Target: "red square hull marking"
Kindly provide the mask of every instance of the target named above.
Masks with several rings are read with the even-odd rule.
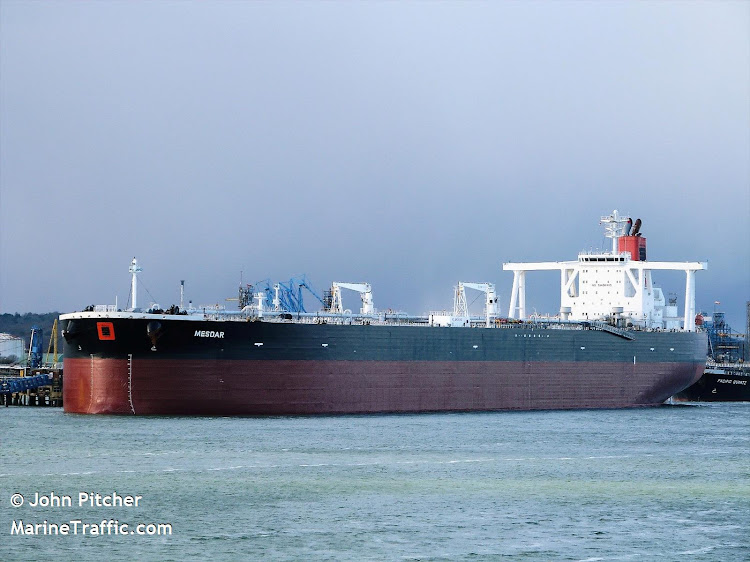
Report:
[[[114,326],[112,322],[97,322],[97,326],[98,336],[99,340],[115,340]]]

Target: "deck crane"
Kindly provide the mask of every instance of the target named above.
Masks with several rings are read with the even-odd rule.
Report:
[[[454,316],[459,317],[469,317],[469,313],[466,298],[465,288],[471,289],[483,292],[486,294],[485,306],[486,327],[490,327],[490,318],[495,317],[499,315],[498,304],[498,298],[496,292],[495,285],[491,283],[475,283],[459,282],[456,288],[454,299]]]
[[[341,289],[346,289],[359,292],[362,300],[362,307],[359,312],[363,315],[374,315],[376,311],[374,307],[371,287],[369,283],[344,283],[334,282],[331,287],[329,305],[329,312],[343,314],[344,312],[341,293]]]

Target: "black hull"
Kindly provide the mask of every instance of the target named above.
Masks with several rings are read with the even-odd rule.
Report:
[[[679,401],[704,402],[750,402],[750,372],[732,371],[720,369],[706,369],[703,375],[697,382],[686,389],[676,394],[674,398]]]

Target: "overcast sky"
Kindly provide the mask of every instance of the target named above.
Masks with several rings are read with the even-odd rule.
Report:
[[[736,329],[744,331],[745,301],[750,299],[750,2],[137,2],[57,2],[0,0],[0,312],[73,311],[90,304],[127,303],[130,259],[135,255],[144,267],[139,305],[154,299],[165,307],[179,301],[179,280],[186,279],[186,296],[201,305],[236,296],[238,281],[281,280],[305,272],[320,292],[333,281],[371,282],[376,306],[418,313],[451,306],[456,281],[496,282],[506,314],[513,274],[501,271],[503,261],[574,260],[580,250],[609,246],[597,221],[614,209],[642,219],[650,260],[708,260],[709,271],[697,273],[696,306],[711,311],[717,300]],[[559,307],[559,273],[536,273],[528,277],[527,309],[555,313]],[[655,282],[684,301],[684,274],[654,272]],[[358,298],[350,294],[345,305],[358,309]]]

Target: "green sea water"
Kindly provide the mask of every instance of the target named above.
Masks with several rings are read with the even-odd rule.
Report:
[[[314,417],[216,418],[109,417],[72,415],[53,408],[15,407],[0,409],[0,560],[18,560],[732,560],[750,560],[750,403],[613,410]],[[103,498],[141,496],[137,505],[79,505],[80,494]],[[68,505],[43,505],[53,497],[71,497]],[[54,534],[52,528],[68,524],[69,534]],[[171,534],[160,533],[158,524],[171,525]]]

